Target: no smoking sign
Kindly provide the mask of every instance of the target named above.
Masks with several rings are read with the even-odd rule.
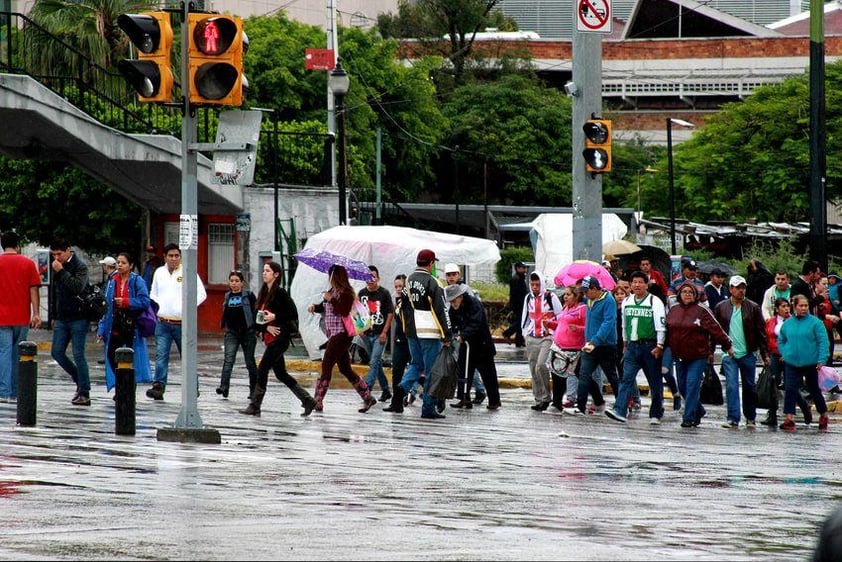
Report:
[[[610,0],[580,0],[573,5],[577,6],[576,13],[577,31],[582,32],[612,33],[612,13]]]

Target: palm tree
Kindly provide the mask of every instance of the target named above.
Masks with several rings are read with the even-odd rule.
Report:
[[[129,42],[117,25],[117,16],[127,13],[134,13],[151,10],[155,4],[149,0],[36,0],[29,15],[39,29],[28,29],[26,35],[27,51],[32,58],[30,71],[47,76],[83,76],[91,61],[107,69],[126,56]]]

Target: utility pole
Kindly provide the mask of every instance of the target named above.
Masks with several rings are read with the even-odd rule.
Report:
[[[573,209],[572,224],[573,259],[587,259],[598,262],[602,259],[602,174],[591,174],[586,171],[583,153],[585,142],[583,127],[587,120],[602,115],[601,78],[602,60],[602,38],[599,33],[573,31],[572,87],[566,88],[572,99],[572,205]]]
[[[810,207],[811,211],[810,242],[810,256],[821,265],[823,271],[827,271],[827,246],[826,242],[827,224],[826,193],[826,145],[825,104],[825,58],[823,23],[823,13],[824,3],[819,0],[810,0],[810,71],[809,75],[810,95]]]
[[[337,166],[336,127],[335,104],[334,96],[330,88],[330,81],[328,80],[326,85],[327,97],[327,112],[328,116],[327,123],[328,135],[332,135],[334,141],[331,146],[331,187],[338,189],[337,174]],[[336,28],[336,0],[328,0],[327,5],[327,27],[326,31],[327,49],[332,50],[333,54],[333,67],[335,67],[338,59],[338,34]]]

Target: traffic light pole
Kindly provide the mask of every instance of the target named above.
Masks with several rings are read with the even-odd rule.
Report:
[[[195,147],[197,132],[196,118],[190,107],[189,94],[189,28],[188,24],[189,4],[185,2],[182,6],[181,49],[181,80],[183,109],[181,145],[182,149],[182,210],[180,219],[179,246],[182,257],[182,329],[181,352],[182,390],[182,405],[174,427],[158,429],[157,440],[166,441],[220,443],[221,439],[218,430],[204,428],[197,408],[198,394],[197,349],[197,273],[198,217],[197,188],[197,152]]]
[[[588,120],[602,114],[601,80],[602,56],[602,39],[599,33],[581,32],[573,29],[573,46],[572,79],[578,90],[572,97],[572,133],[573,137],[572,164],[572,187],[573,227],[572,231],[573,259],[585,259],[600,262],[602,254],[602,175],[587,173],[583,153],[585,142],[583,126]]]

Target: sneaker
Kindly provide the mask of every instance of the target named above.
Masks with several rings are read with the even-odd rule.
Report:
[[[228,398],[229,392],[229,388],[217,387],[216,390],[216,395],[220,395],[224,398]]]
[[[615,421],[621,422],[622,423],[626,423],[626,418],[618,414],[612,409],[607,409],[609,410],[605,410],[605,415]]]
[[[779,427],[780,429],[788,431],[793,431],[796,429],[796,425],[793,419],[786,419]]]
[[[673,397],[673,411],[677,411],[681,410],[682,404],[682,400],[679,394]]]
[[[445,400],[438,400],[436,401],[436,405],[435,407],[437,412],[440,414],[446,409],[446,405]]]
[[[765,426],[771,427],[775,427],[778,425],[777,421],[777,417],[772,415],[767,415],[767,417],[763,420],[760,423]]]
[[[563,411],[566,414],[576,416],[584,416],[585,414],[586,413],[580,410],[576,407],[571,407],[569,408],[564,408]]]
[[[747,429],[752,429],[756,428],[756,420],[746,420],[745,424]]]
[[[819,431],[827,431],[828,429],[828,425],[829,419],[827,415],[822,415],[819,419],[818,427]]]
[[[680,425],[681,425],[682,428],[690,428],[695,427],[699,424],[689,421],[682,421]]]
[[[531,409],[535,411],[542,411],[540,412],[547,410],[550,404],[549,402],[541,402],[532,406],[531,405]]]
[[[575,407],[576,403],[576,402],[570,399],[568,399],[563,402],[562,407],[563,408],[571,408]]]
[[[390,401],[392,397],[392,393],[388,390],[383,390],[383,391],[379,398],[379,402],[385,402]]]
[[[739,424],[738,422],[730,420],[725,420],[727,421],[723,422],[722,427],[727,428],[734,429],[738,428]]]
[[[413,404],[416,400],[416,396],[414,394],[410,394],[404,398],[404,407],[409,406]]]
[[[642,409],[642,405],[640,401],[634,401],[632,405],[631,409],[635,411],[639,411]]]
[[[481,404],[486,398],[487,397],[486,393],[478,392],[476,392],[473,402],[475,404]]]
[[[422,414],[421,417],[423,419],[442,419],[446,418],[446,416],[442,414],[434,412],[435,413],[429,414]]]
[[[84,395],[78,394],[71,400],[71,404],[79,406],[91,406],[91,401],[89,397]]]
[[[649,421],[650,425],[660,425],[661,423],[661,419],[659,418],[652,417]]]
[[[602,404],[598,406],[592,405],[589,409],[589,413],[592,414],[600,414],[605,412],[606,410],[605,403]]]

